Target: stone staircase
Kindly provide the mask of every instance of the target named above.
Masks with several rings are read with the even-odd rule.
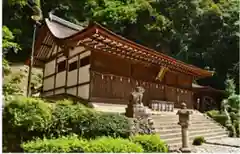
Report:
[[[179,120],[177,115],[176,114],[178,110],[178,109],[175,108],[173,112],[166,112],[152,111],[152,116],[151,116],[154,121],[154,126],[158,134],[159,133],[160,134],[160,138],[164,140],[169,146],[171,150],[175,150],[180,148],[182,144],[181,137],[181,129],[180,125],[177,124]],[[199,111],[193,110],[192,109],[193,113],[190,117],[189,136],[189,144],[192,144],[194,138],[198,136],[202,136],[208,141],[212,141],[224,138],[224,137],[228,137],[228,131],[222,126],[204,114],[200,113]],[[125,112],[125,108],[128,106],[126,105],[109,104],[92,102],[93,105],[96,110],[106,112],[116,112],[122,114],[126,113]]]
[[[154,121],[154,125],[156,129],[157,133],[159,133],[160,134],[160,138],[164,140],[169,146],[171,150],[174,150],[180,148],[182,143],[181,140],[181,129],[180,125],[176,124],[178,123],[178,115],[176,115],[177,110],[175,108],[174,112],[161,112],[153,114],[152,117]],[[194,110],[192,116],[191,114],[190,123],[191,123],[189,127],[189,144],[192,144],[194,138],[198,136],[202,136],[208,141],[224,138],[223,137],[228,137],[228,133],[226,129],[205,115],[199,112]]]

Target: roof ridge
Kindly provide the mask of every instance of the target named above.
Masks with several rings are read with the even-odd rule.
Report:
[[[75,24],[71,22],[59,17],[55,15],[50,12],[49,15],[50,20],[57,22],[72,29],[80,31],[84,28],[83,26]]]

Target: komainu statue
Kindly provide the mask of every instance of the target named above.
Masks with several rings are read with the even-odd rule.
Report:
[[[154,123],[152,118],[151,117],[151,110],[147,107],[143,105],[143,95],[145,91],[146,90],[142,87],[139,86],[135,88],[134,91],[130,93],[129,103],[126,109],[126,116],[134,119],[133,122],[134,133],[145,134],[151,134],[155,133]]]
[[[142,87],[136,87],[134,91],[131,93],[129,103],[133,105],[133,104],[137,104],[143,106],[143,94],[145,91],[146,90]]]

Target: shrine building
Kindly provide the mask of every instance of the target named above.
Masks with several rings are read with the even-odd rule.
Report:
[[[168,102],[172,102],[176,108],[180,107],[181,102],[185,102],[188,108],[193,108],[193,89],[192,84],[193,80],[212,76],[212,72],[207,71],[185,63],[170,57],[160,52],[155,51],[120,36],[96,23],[92,23],[85,27],[73,24],[50,13],[49,19],[47,18],[38,30],[38,34],[36,39],[34,59],[34,65],[43,68],[43,89],[42,96],[47,98],[65,96],[70,96],[90,102],[101,102],[113,104],[128,104],[130,92],[137,86],[141,86],[145,88],[144,99],[144,105],[151,106],[151,100],[156,100]]]

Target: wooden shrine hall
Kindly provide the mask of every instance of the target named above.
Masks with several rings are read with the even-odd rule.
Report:
[[[176,108],[180,107],[181,102],[185,102],[188,108],[193,108],[193,99],[192,80],[212,76],[213,73],[182,62],[161,53],[145,47],[116,34],[96,23],[92,23],[85,27],[73,24],[50,13],[49,17],[39,29],[35,46],[34,65],[43,68],[44,72],[43,79],[43,88],[42,97],[57,97],[66,95],[92,102],[101,102],[113,104],[128,104],[130,94],[136,86],[143,86],[145,90],[143,101],[146,106],[151,106],[151,101],[156,100],[173,103]]]

